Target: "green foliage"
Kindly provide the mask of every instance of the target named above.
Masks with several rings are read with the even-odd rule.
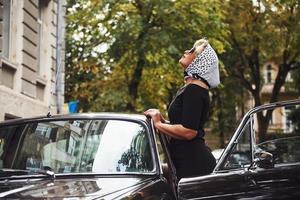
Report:
[[[226,17],[225,21],[230,31],[228,41],[231,47],[224,55],[224,62],[232,77],[237,78],[238,82],[251,94],[254,100],[255,106],[265,103],[279,101],[281,88],[284,86],[289,72],[296,69],[300,60],[300,25],[299,21],[300,17],[300,1],[288,1],[268,0],[252,1],[242,1],[238,3],[235,1],[231,0],[224,2],[224,10]],[[277,69],[271,93],[263,96],[261,91],[264,84],[263,74],[264,75],[263,66],[269,62],[274,63]],[[258,114],[259,134],[259,139],[263,142],[270,119],[272,115],[272,109],[264,113]]]
[[[183,84],[182,75],[183,70],[178,63],[178,59],[185,50],[191,47],[194,41],[203,37],[207,37],[218,53],[221,63],[221,75],[222,85],[217,89],[211,91],[212,102],[211,106],[210,123],[211,130],[219,134],[224,139],[231,135],[236,126],[236,107],[242,107],[245,100],[243,96],[247,89],[254,98],[256,106],[262,103],[260,92],[264,83],[262,67],[267,62],[271,61],[279,65],[279,71],[273,93],[268,101],[275,101],[278,97],[278,88],[285,84],[287,73],[292,70],[299,74],[296,68],[299,66],[300,44],[299,1],[293,0],[286,1],[282,0],[238,1],[201,0],[68,0],[67,8],[66,67],[66,100],[79,99],[81,111],[88,111],[141,112],[147,108],[154,107],[166,111],[168,106],[177,90]],[[299,80],[297,73],[294,79]]]
[[[224,36],[226,32],[221,21],[222,17],[221,6],[218,1],[194,0],[177,1],[169,0],[162,1],[156,0],[124,0],[120,1],[104,0],[100,1],[96,0],[69,0],[67,8],[68,12],[67,17],[67,78],[66,82],[67,100],[79,99],[82,111],[109,111],[140,112],[150,107],[157,107],[165,110],[179,86],[183,84],[182,79],[182,70],[178,63],[179,58],[184,50],[190,48],[195,40],[206,36],[219,52],[223,52],[225,48]]]
[[[254,94],[258,94],[264,84],[263,75],[263,65],[268,62],[273,62],[281,68],[278,72],[278,78],[285,80],[288,71],[292,70],[291,65],[300,61],[300,52],[299,48],[300,42],[300,25],[299,21],[300,17],[300,5],[299,1],[279,1],[275,0],[247,1],[242,1],[238,3],[232,0],[224,4],[226,18],[225,22],[227,23],[230,33],[229,42],[231,47],[230,51],[226,52],[227,56],[224,60],[229,69],[238,79],[242,80],[244,87]],[[255,84],[255,89],[250,87]],[[280,81],[279,85],[285,82]],[[259,104],[262,102],[256,102]]]

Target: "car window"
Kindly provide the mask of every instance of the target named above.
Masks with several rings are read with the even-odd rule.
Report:
[[[18,137],[22,132],[22,131],[24,128],[24,126],[7,126],[0,128],[0,169],[3,168],[9,168],[11,167],[18,143]]]
[[[265,129],[265,130],[259,127],[263,125],[259,121],[259,114],[267,115],[267,111],[263,111],[262,113],[257,113],[256,116],[255,130],[256,134],[256,144],[255,152],[266,151],[273,155],[273,160],[274,164],[293,163],[300,162],[300,106],[282,106],[269,111],[271,112],[270,119]]]
[[[34,170],[43,169],[50,169],[57,173],[65,173],[94,172],[104,174],[109,174],[131,172],[149,172],[153,171],[153,163],[147,131],[143,125],[138,123],[120,120],[68,120],[64,121],[54,121],[34,123],[30,123],[25,126],[19,141],[18,148],[13,164],[13,168],[18,169]],[[14,131],[12,128],[7,134]]]
[[[273,160],[274,164],[291,163],[293,163],[300,162],[300,136],[296,136],[294,137],[290,137],[282,138],[271,140],[258,144],[257,149],[258,147],[258,151],[266,151],[272,154],[273,156]]]
[[[243,168],[250,165],[251,161],[251,143],[250,130],[251,132],[250,120],[244,127],[241,132],[230,154],[225,161],[222,166],[221,169],[225,170],[230,169],[236,169]]]
[[[158,134],[159,133],[155,133],[156,140],[158,151],[160,161],[162,164],[166,164],[168,163],[167,156],[164,149],[163,148],[161,139]]]

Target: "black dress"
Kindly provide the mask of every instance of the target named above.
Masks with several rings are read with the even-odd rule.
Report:
[[[185,177],[199,176],[211,173],[214,168],[216,164],[216,160],[211,153],[208,147],[207,147],[203,138],[205,134],[203,127],[206,120],[207,120],[209,107],[209,95],[207,90],[195,84],[188,84],[182,88],[178,91],[176,96],[169,106],[168,113],[169,119],[171,124],[180,124],[185,127],[190,129],[197,130],[197,135],[194,139],[190,140],[180,140],[172,138],[170,142],[170,150],[173,162],[175,166],[178,179]]]

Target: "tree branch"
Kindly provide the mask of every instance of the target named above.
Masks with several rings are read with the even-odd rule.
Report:
[[[292,57],[290,62],[287,64],[292,65],[294,63],[296,63],[295,60],[298,59],[296,58],[300,56],[300,50],[296,52],[295,53],[293,57]]]
[[[244,85],[246,89],[250,91],[252,94],[254,91],[250,82],[245,78],[243,73],[239,71],[239,74],[235,74],[237,73],[232,72],[232,76],[240,80],[243,85]]]
[[[240,56],[242,63],[245,65],[243,66],[247,66],[247,60],[245,56],[245,54],[239,44],[238,41],[237,41],[233,31],[231,31],[231,37],[232,35],[231,39],[232,39],[234,46],[235,44],[237,51],[238,49],[239,55]]]

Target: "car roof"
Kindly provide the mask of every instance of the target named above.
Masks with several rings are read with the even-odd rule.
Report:
[[[48,114],[44,116],[25,118],[21,118],[9,120],[1,122],[0,121],[0,126],[5,125],[21,124],[23,123],[39,121],[57,120],[78,119],[88,119],[86,120],[93,119],[117,119],[139,121],[146,121],[147,117],[141,114],[120,113],[104,112],[95,112],[93,113],[79,113],[73,114],[53,115],[53,116]]]

